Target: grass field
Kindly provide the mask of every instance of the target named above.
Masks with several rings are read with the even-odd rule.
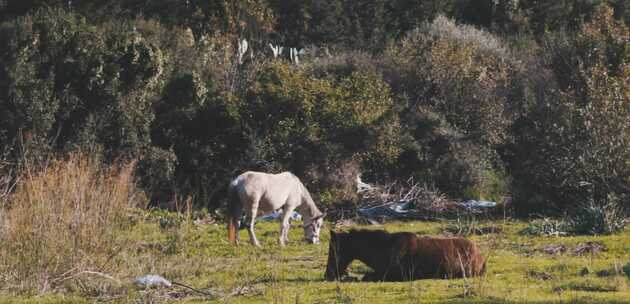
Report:
[[[0,302],[29,302],[34,303],[107,301],[112,302],[157,303],[176,301],[190,303],[207,302],[252,303],[550,303],[630,303],[629,280],[626,273],[630,274],[630,231],[610,236],[586,237],[537,237],[525,236],[518,234],[528,223],[517,221],[480,222],[480,226],[494,225],[503,229],[502,233],[472,236],[488,259],[488,271],[486,277],[463,280],[422,280],[398,283],[328,282],[323,280],[328,250],[329,230],[324,230],[321,245],[310,245],[302,242],[302,231],[298,222],[292,225],[289,245],[282,249],[277,243],[278,223],[257,223],[257,232],[263,248],[256,248],[246,243],[238,247],[227,245],[225,225],[188,220],[184,216],[165,212],[138,212],[132,225],[119,235],[121,244],[125,244],[102,269],[111,271],[108,279],[99,274],[81,273],[68,279],[57,292],[28,296],[5,292],[0,297]],[[136,290],[131,283],[135,277],[151,273],[212,293],[211,298],[176,286],[167,290]],[[441,235],[450,222],[406,222],[387,224],[383,226],[363,226],[371,229],[382,228],[391,232],[409,231],[424,235]],[[597,254],[574,254],[577,244],[595,240],[603,242],[608,250]],[[549,244],[564,244],[567,249],[564,254],[552,255],[543,252],[539,249]],[[351,264],[351,275],[357,278],[369,270],[359,262]],[[241,230],[241,240],[247,240],[247,232]]]

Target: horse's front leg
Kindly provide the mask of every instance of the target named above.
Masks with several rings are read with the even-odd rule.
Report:
[[[251,222],[248,228],[249,238],[250,236],[250,242],[254,245],[258,247],[262,247],[261,246],[256,237],[254,232],[254,228],[255,218],[252,218]]]
[[[282,219],[281,223],[280,230],[279,242],[281,246],[285,246],[288,241],[288,233],[290,226],[290,220],[291,212],[293,211],[290,211],[285,208],[283,211]]]
[[[250,212],[251,221],[248,227],[248,232],[250,239],[251,244],[258,247],[261,247],[255,235],[254,230],[255,221],[257,213],[258,205],[259,204],[253,204],[252,210]]]

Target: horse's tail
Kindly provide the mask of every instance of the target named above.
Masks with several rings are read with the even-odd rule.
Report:
[[[228,187],[227,202],[227,222],[228,238],[231,245],[238,245],[237,236],[239,223],[238,223],[242,210],[242,206],[240,201],[238,195],[236,184],[230,183]]]

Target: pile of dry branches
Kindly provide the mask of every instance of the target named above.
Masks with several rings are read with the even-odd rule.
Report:
[[[435,212],[446,211],[452,204],[443,193],[433,186],[428,185],[417,182],[411,177],[405,183],[394,182],[384,185],[373,186],[362,182],[359,175],[357,178],[357,192],[360,197],[360,208],[366,208],[380,206],[404,202],[412,204],[414,210],[421,210]]]

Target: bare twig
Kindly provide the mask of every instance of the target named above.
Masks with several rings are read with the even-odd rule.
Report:
[[[182,283],[172,281],[171,283],[174,285],[180,286],[186,288],[204,295],[210,296],[214,296],[211,293],[205,292]]]

